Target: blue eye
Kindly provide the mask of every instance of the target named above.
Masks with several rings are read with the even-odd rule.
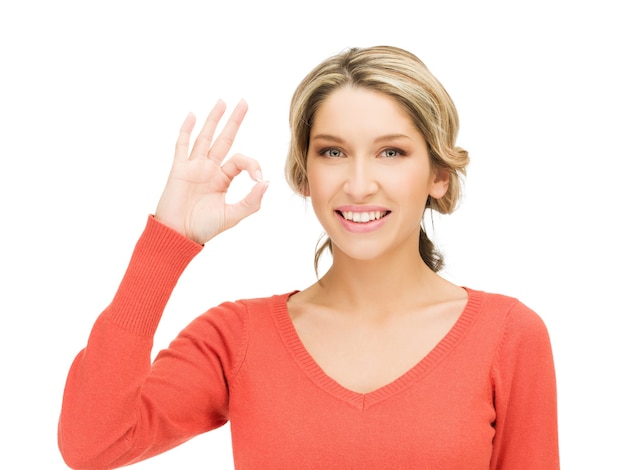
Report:
[[[325,156],[332,158],[337,158],[343,156],[343,154],[340,149],[334,148],[326,148],[328,149],[323,149],[320,153]]]
[[[387,158],[394,158],[399,157],[404,155],[406,154],[402,151],[398,149],[394,148],[387,148],[389,149],[385,149],[381,152],[381,156]]]

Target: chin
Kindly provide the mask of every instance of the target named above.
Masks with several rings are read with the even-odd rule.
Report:
[[[381,247],[379,243],[374,244],[372,243],[348,243],[343,246],[333,241],[333,258],[342,258],[346,260],[351,260],[361,262],[375,261],[386,257],[386,250]]]

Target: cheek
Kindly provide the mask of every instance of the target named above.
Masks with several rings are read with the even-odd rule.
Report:
[[[382,172],[379,175],[381,182],[388,191],[402,198],[408,198],[412,200],[418,200],[427,197],[431,188],[432,180],[431,176],[421,168],[417,169],[407,168],[400,171]]]
[[[309,181],[307,186],[308,192],[307,197],[309,197],[313,206],[317,206],[328,200],[331,196],[331,192],[328,184],[324,184],[318,179],[309,175]]]
[[[404,175],[396,179],[396,184],[390,188],[393,193],[389,196],[397,202],[402,209],[400,213],[410,227],[418,228],[422,221],[429,195],[429,188],[428,184],[430,181],[422,175],[418,176],[409,176]]]
[[[324,225],[324,221],[333,213],[331,209],[337,193],[337,185],[332,173],[325,171],[321,171],[313,165],[309,167],[308,176],[308,192],[307,196],[314,212],[318,220]]]
[[[331,192],[331,188],[333,185],[333,172],[325,171],[320,165],[310,164],[307,167],[307,184],[308,196],[317,199],[326,195]]]

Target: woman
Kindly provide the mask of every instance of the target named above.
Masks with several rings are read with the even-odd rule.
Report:
[[[436,274],[443,260],[420,226],[426,208],[449,214],[455,207],[468,156],[455,142],[458,126],[457,110],[443,87],[414,55],[393,47],[351,49],[323,62],[304,79],[293,96],[290,115],[292,138],[286,170],[291,186],[310,201],[328,237],[316,255],[316,264],[323,249],[332,251],[332,266],[315,284],[301,291],[223,304],[198,317],[150,364],[152,338],[170,293],[188,263],[210,239],[259,209],[267,185],[256,161],[238,154],[224,160],[246,112],[246,103],[239,103],[216,140],[213,135],[226,107],[221,101],[214,107],[189,153],[193,115],[183,122],[170,175],[154,216],[149,218],[116,296],[95,323],[87,345],[69,371],[59,428],[59,445],[67,464],[79,468],[112,468],[142,460],[230,421],[236,468],[326,468],[558,469],[555,377],[550,342],[544,324],[536,314],[513,298],[457,287]],[[239,204],[227,205],[224,196],[233,178],[245,171],[258,182]]]

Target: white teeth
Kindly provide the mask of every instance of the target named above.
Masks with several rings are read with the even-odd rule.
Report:
[[[343,217],[347,220],[357,223],[366,223],[373,220],[377,220],[381,218],[387,212],[376,211],[366,212],[362,212],[342,211],[341,213]]]

